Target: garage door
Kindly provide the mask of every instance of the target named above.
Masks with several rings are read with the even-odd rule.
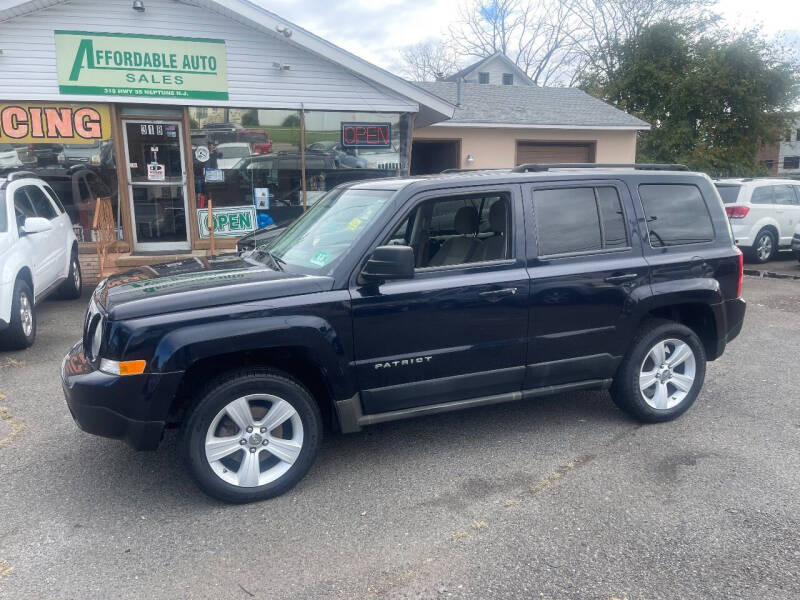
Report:
[[[536,163],[583,163],[594,162],[593,144],[572,144],[529,142],[517,142],[517,164]]]

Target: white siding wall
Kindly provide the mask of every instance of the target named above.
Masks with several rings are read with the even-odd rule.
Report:
[[[309,109],[408,112],[417,112],[418,105],[396,93],[364,80],[343,68],[303,49],[275,34],[250,28],[217,13],[171,0],[145,0],[146,13],[132,11],[132,0],[73,0],[0,23],[0,100],[64,100],[70,98],[88,100],[109,101],[109,97],[75,96],[59,96],[53,29],[101,32],[132,33],[226,39],[228,63],[229,102],[191,100],[192,105],[221,105],[262,108],[299,108],[301,102]],[[129,103],[185,104],[186,100],[151,99],[117,97],[114,101]],[[273,62],[291,65],[291,71],[278,71],[273,66]]]
[[[514,76],[514,85],[521,86],[529,86],[530,84],[518,77],[501,58],[497,57],[480,66],[479,68],[472,72],[465,78],[468,83],[478,83],[478,72],[488,72],[490,75],[489,83],[493,85],[502,85],[504,73],[512,73]]]
[[[785,157],[793,157],[800,156],[800,120],[796,120],[791,128],[790,133],[790,141],[781,141],[779,146],[778,167],[778,174],[782,176],[795,175],[800,174],[800,169],[785,169],[783,165]]]

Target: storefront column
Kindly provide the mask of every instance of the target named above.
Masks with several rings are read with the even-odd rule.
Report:
[[[120,213],[123,233],[123,243],[117,243],[117,252],[130,252],[133,245],[133,237],[131,207],[128,180],[129,176],[125,154],[124,138],[120,114],[116,103],[110,106],[111,111],[112,131],[112,139],[118,183],[118,205]]]
[[[184,154],[185,160],[187,204],[190,242],[192,250],[201,249],[197,220],[197,197],[195,185],[194,160],[191,137],[191,124],[188,107],[183,107],[183,142],[185,150]]]

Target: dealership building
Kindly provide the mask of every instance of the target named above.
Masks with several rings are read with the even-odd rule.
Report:
[[[110,198],[116,242],[112,267],[119,269],[192,253],[204,254],[211,242],[207,225],[208,203],[213,203],[215,248],[231,248],[236,238],[261,223],[286,220],[331,187],[348,180],[407,174],[413,129],[451,118],[454,105],[341,49],[246,0],[35,0],[0,3],[0,168],[32,171],[46,179],[61,197],[81,245],[81,259],[89,279],[96,250],[96,209],[99,198]],[[305,186],[300,175],[305,161]]]

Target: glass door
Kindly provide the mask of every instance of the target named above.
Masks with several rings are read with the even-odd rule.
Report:
[[[129,177],[129,193],[133,218],[134,251],[163,251],[188,250],[190,246],[188,235],[188,211],[186,199],[186,177],[182,126],[179,122],[124,120],[126,155]]]

